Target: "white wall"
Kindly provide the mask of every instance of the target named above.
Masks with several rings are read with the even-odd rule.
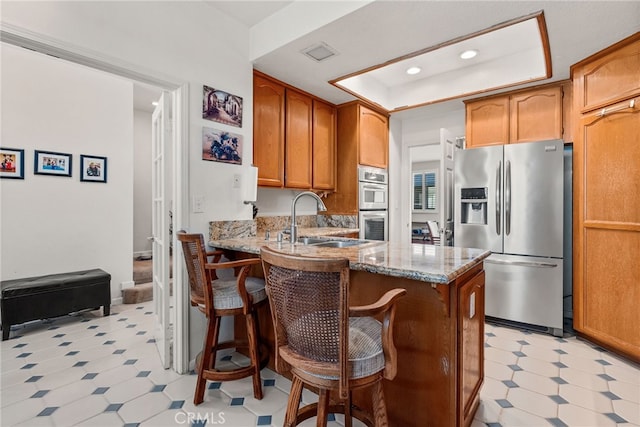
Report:
[[[204,213],[192,213],[189,218],[189,230],[206,233],[210,220],[251,219],[252,213],[251,205],[244,205],[240,192],[233,189],[233,174],[238,173],[244,176],[252,162],[252,130],[253,126],[252,107],[252,65],[249,61],[248,28],[201,2],[20,2],[3,1],[2,22],[57,41],[64,42],[121,66],[129,66],[153,76],[171,81],[189,83],[189,142],[190,146],[189,173],[190,194],[204,196]],[[201,160],[201,142],[203,125],[243,135],[243,166],[237,166]],[[244,105],[243,126],[239,128],[201,119],[203,85],[215,87],[242,97]]]
[[[134,144],[133,148],[134,158],[134,172],[133,207],[134,224],[133,222],[133,246],[134,256],[146,254],[149,256],[152,248],[151,242],[147,238],[152,235],[151,199],[152,195],[151,148],[152,128],[151,124],[152,116],[150,112],[134,109]]]
[[[3,43],[1,47],[2,61],[2,146],[25,149],[25,180],[2,180],[2,225],[1,252],[2,280],[101,267],[112,275],[112,298],[120,297],[120,284],[132,279],[131,247],[132,221],[133,138],[132,102],[133,88],[131,83],[111,75]],[[34,149],[72,154],[72,177],[34,175]],[[107,157],[107,183],[80,182],[80,154]]]
[[[252,132],[253,124],[252,65],[249,60],[249,29],[203,2],[36,2],[2,1],[2,24],[48,41],[55,45],[69,45],[91,57],[164,80],[180,84],[189,83],[189,201],[192,195],[201,195],[204,199],[204,213],[190,213],[187,224],[176,224],[176,228],[188,226],[190,231],[208,234],[208,223],[212,220],[247,219],[252,217],[251,205],[244,205],[241,193],[233,188],[233,175],[238,173],[244,178],[252,161]],[[239,128],[207,121],[201,118],[203,84],[215,87],[242,97],[244,105],[243,126]],[[237,166],[201,160],[202,126],[213,127],[243,135],[243,166]],[[191,355],[195,354],[199,349],[204,328],[203,316],[198,312],[193,313],[190,317]],[[123,240],[129,250],[108,254],[115,257],[125,257],[130,266],[132,257],[132,230],[133,216],[130,208],[127,217],[127,236]],[[129,175],[128,201],[132,199],[133,178]],[[133,156],[130,148],[122,157],[131,161]],[[48,240],[48,233],[38,239]],[[58,253],[65,253],[58,247]]]

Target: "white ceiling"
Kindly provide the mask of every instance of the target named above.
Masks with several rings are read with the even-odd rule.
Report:
[[[378,0],[370,3],[351,13],[285,44],[254,61],[255,68],[336,104],[354,100],[353,96],[329,84],[328,81],[428,47],[433,46],[542,10],[545,15],[551,51],[552,77],[537,84],[569,78],[569,69],[572,64],[640,30],[640,1],[408,1]],[[324,42],[340,53],[321,63],[315,62],[299,52],[319,42]],[[225,12],[250,25],[256,18],[246,19],[247,3],[256,4],[263,2],[212,2],[214,8],[219,3],[225,3]],[[461,108],[460,100],[420,109],[435,113],[440,109]],[[281,8],[274,7],[274,14],[285,13],[293,2],[275,2]],[[411,110],[400,114],[411,115]]]
[[[327,24],[289,40],[254,60],[254,68],[335,104],[340,104],[355,99],[352,95],[331,85],[329,81],[429,47],[437,45],[539,11],[544,11],[551,52],[552,78],[532,84],[538,84],[570,78],[569,69],[572,64],[640,30],[640,1],[493,1],[379,0],[370,2],[361,0],[362,7]],[[254,31],[266,19],[272,20],[289,12],[297,5],[297,11],[307,3],[318,3],[313,1],[227,1],[207,0],[214,12],[220,11]],[[445,111],[462,108],[461,99],[396,113],[403,118],[416,115],[438,115]],[[337,51],[338,55],[319,63],[302,54],[303,49],[323,41]],[[291,28],[302,28],[307,18],[311,29],[314,16],[299,14]],[[274,27],[267,30],[280,37],[288,28]],[[326,1],[326,8],[331,8],[334,2]]]

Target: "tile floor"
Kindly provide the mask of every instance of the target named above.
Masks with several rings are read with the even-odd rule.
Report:
[[[152,337],[153,324],[152,301],[140,304],[113,306],[111,316],[103,318],[98,310],[15,328],[10,339],[1,343],[0,426],[203,426],[222,425],[238,427],[282,425],[290,382],[272,371],[263,369],[264,398],[260,401],[253,399],[250,379],[221,383],[210,383],[204,403],[196,407],[192,403],[195,375],[179,375],[161,368]],[[486,324],[486,378],[481,394],[481,403],[472,426],[640,426],[640,369],[604,350],[572,337],[562,338]],[[242,356],[235,354],[224,363],[243,363]],[[336,414],[330,426],[342,425],[342,418]],[[313,401],[314,394],[305,391],[302,400]],[[315,425],[314,419],[304,422],[305,427]]]

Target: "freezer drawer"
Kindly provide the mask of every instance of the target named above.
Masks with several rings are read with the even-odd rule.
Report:
[[[497,318],[536,325],[554,329],[554,335],[561,335],[563,326],[563,260],[555,258],[545,258],[493,254],[484,261],[486,276],[486,292],[485,307],[486,315]]]

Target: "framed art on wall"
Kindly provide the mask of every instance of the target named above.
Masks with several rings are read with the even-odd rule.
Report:
[[[17,149],[0,147],[0,178],[24,179],[24,149]]]
[[[237,127],[242,127],[243,99],[236,95],[230,94],[224,91],[212,88],[205,85],[203,88],[203,105],[202,118],[213,121]]]
[[[107,183],[107,157],[84,155],[80,155],[80,163],[81,173],[80,180],[90,182]]]
[[[72,155],[70,154],[54,152],[50,152],[35,150],[34,155],[34,174],[41,174],[72,177]]]
[[[240,135],[212,128],[203,127],[202,138],[202,159],[212,161],[236,164],[242,164],[242,143],[243,137]]]

